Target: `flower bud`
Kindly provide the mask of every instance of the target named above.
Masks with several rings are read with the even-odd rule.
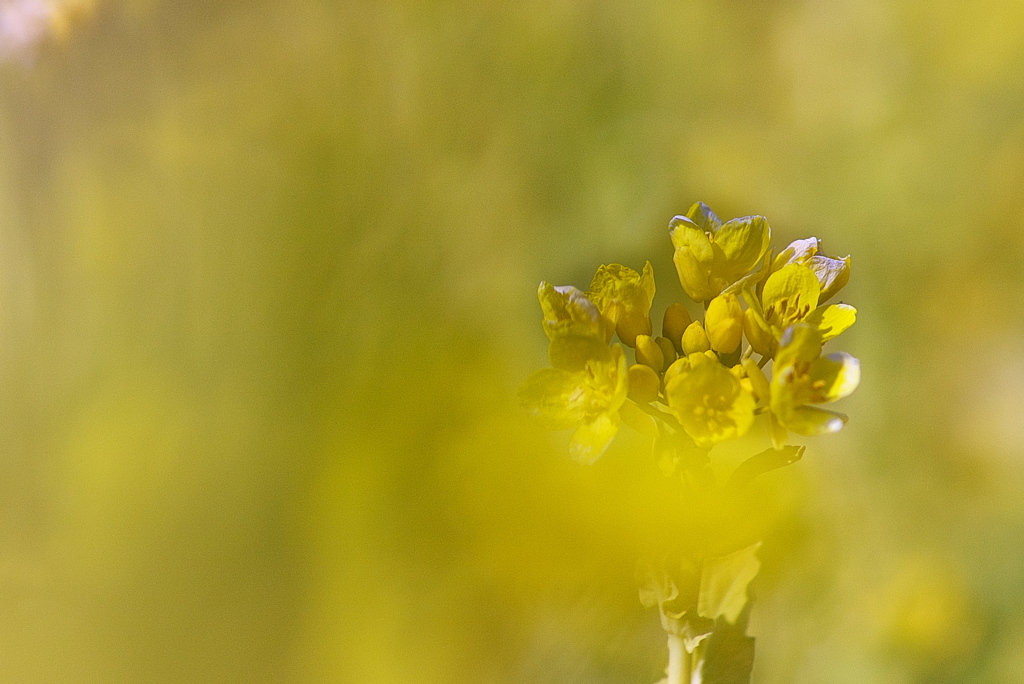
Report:
[[[666,367],[676,360],[677,353],[674,345],[672,341],[666,337],[662,336],[655,339],[655,341],[661,349],[664,357],[664,367]]]
[[[692,322],[691,316],[685,307],[678,303],[674,303],[666,309],[663,320],[663,326],[662,331],[664,336],[671,340],[676,349],[676,353],[682,353],[682,336],[686,329]]]
[[[697,321],[690,324],[686,329],[682,337],[682,343],[683,351],[687,354],[708,351],[710,348],[710,342],[708,337],[701,322]]]
[[[662,371],[665,365],[664,355],[661,348],[649,335],[641,334],[636,337],[635,343],[636,359],[638,363],[648,366],[658,373]]]
[[[742,363],[742,367],[745,372],[746,376],[751,382],[751,387],[754,395],[762,404],[767,405],[770,400],[770,387],[768,381],[760,367],[751,359],[745,359]]]
[[[633,311],[627,310],[619,316],[616,324],[615,331],[623,343],[630,347],[635,347],[637,337],[642,335],[649,337],[652,331],[652,324],[648,315],[640,311]]]
[[[628,369],[628,396],[638,403],[645,404],[657,400],[660,386],[660,379],[657,373],[649,366],[637,363]]]
[[[775,340],[771,332],[765,328],[763,322],[759,321],[753,309],[748,309],[744,312],[743,323],[743,329],[751,348],[760,355],[766,357],[770,357],[774,355],[776,344]]]
[[[737,297],[732,294],[723,294],[716,297],[709,303],[705,316],[705,323],[707,335],[712,349],[719,353],[730,354],[736,351],[739,347],[743,331],[743,312]]]

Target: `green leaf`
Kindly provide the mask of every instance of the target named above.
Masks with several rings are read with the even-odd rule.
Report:
[[[796,462],[802,457],[806,447],[788,445],[780,449],[770,448],[749,458],[738,466],[729,478],[728,487],[741,487],[760,475]]]
[[[648,564],[638,563],[636,575],[640,601],[644,607],[649,608],[674,599],[679,595],[678,589],[666,571]]]
[[[745,619],[733,625],[723,620],[717,620],[713,631],[707,640],[705,654],[700,671],[702,684],[749,684],[754,660],[755,639],[745,635]]]
[[[722,557],[705,559],[698,602],[698,612],[701,616],[716,620],[723,616],[729,623],[735,623],[747,602],[747,587],[760,570],[760,563],[756,556],[760,542]]]

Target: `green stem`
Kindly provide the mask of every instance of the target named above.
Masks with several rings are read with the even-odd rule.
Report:
[[[668,638],[669,660],[667,671],[667,677],[666,684],[690,684],[690,654],[686,651],[682,637],[669,633]]]
[[[660,410],[654,407],[650,404],[642,404],[638,402],[634,402],[640,409],[659,420],[663,421],[667,423],[677,430],[682,431],[682,427],[673,415]]]

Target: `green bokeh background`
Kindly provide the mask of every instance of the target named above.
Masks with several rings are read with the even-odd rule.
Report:
[[[853,419],[837,437],[812,440],[805,460],[762,484],[767,539],[750,630],[758,637],[757,684],[1024,682],[1024,413],[1024,5],[1010,0],[841,0],[467,1],[317,2],[110,0],[29,66],[8,63],[0,76],[0,681],[21,683],[299,683],[650,684],[660,677],[666,655],[656,614],[639,607],[633,582],[634,539],[667,531],[651,502],[661,477],[628,433],[591,469],[569,463],[565,435],[544,433],[516,406],[516,386],[546,358],[534,288],[541,279],[585,287],[598,264],[655,265],[660,307],[683,296],[671,267],[667,220],[702,199],[724,216],[767,215],[778,243],[816,234],[831,254],[853,254],[853,278],[843,297],[860,309],[859,323],[835,343],[863,360],[863,386],[841,406]]]

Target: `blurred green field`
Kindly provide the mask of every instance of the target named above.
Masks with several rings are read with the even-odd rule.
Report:
[[[804,461],[763,481],[765,543],[751,630],[758,637],[756,684],[1015,684],[1024,680],[1024,413],[1024,4],[1007,0],[669,1],[626,3],[592,0],[318,2],[99,0],[94,13],[29,62],[10,61],[0,69],[0,683],[654,684],[665,664],[658,615],[640,608],[633,579],[637,539],[673,530],[657,508],[661,476],[625,434],[596,465],[582,469],[565,456],[566,437],[533,426],[516,403],[519,382],[547,360],[535,291],[539,280],[585,287],[599,263],[653,263],[659,287],[655,310],[683,296],[671,262],[668,220],[701,199],[724,217],[764,214],[780,242],[815,234],[830,254],[853,255],[853,278],[843,295],[861,314],[840,347],[862,359],[863,384],[841,407],[852,422],[834,438],[811,440]]]

